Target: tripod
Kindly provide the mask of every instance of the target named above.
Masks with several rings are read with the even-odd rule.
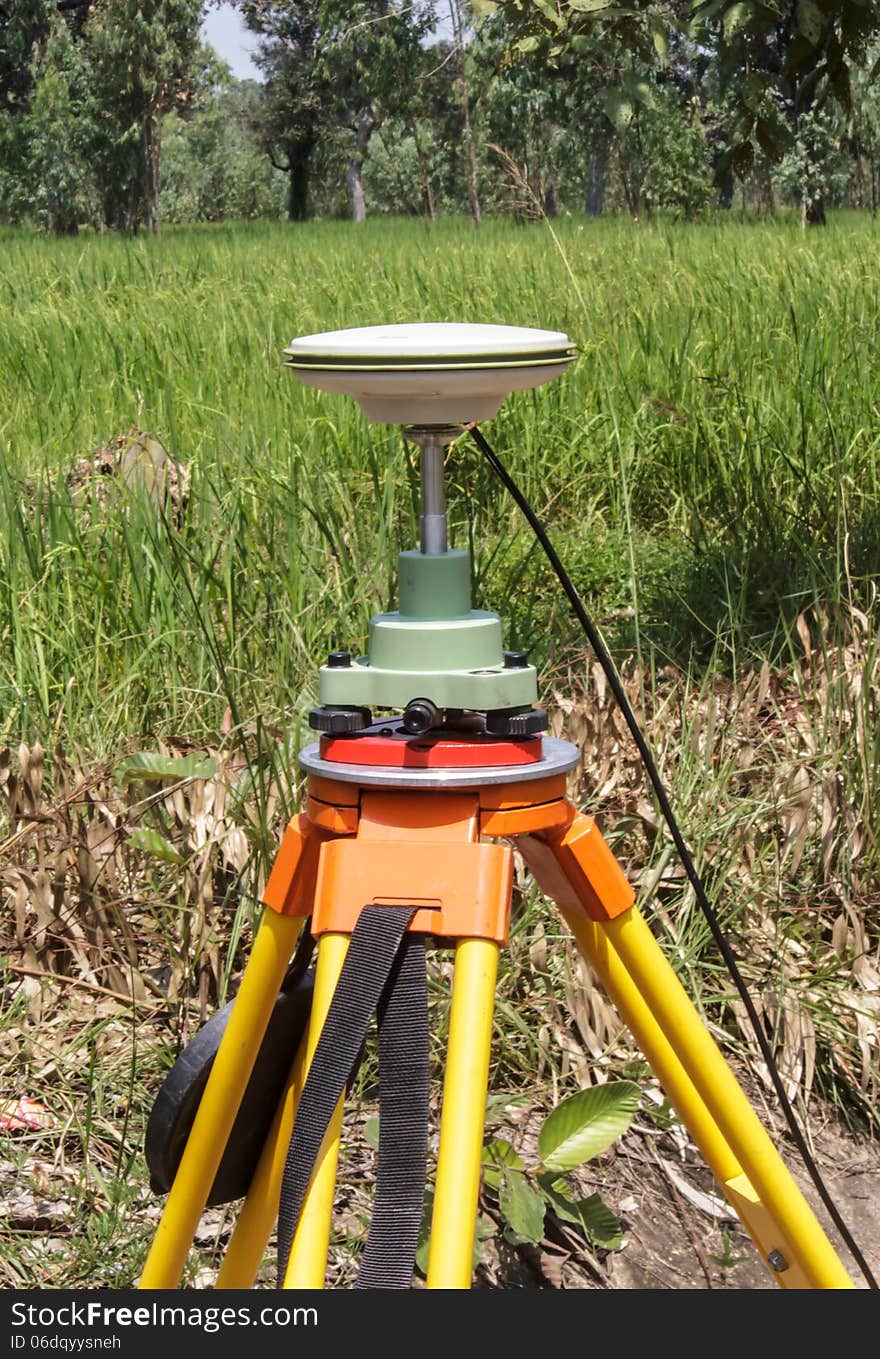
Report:
[[[494,995],[499,951],[508,937],[515,845],[541,888],[555,903],[777,1283],[784,1288],[853,1288],[853,1283],[634,903],[634,892],[592,818],[578,811],[566,796],[566,776],[580,758],[574,745],[544,736],[547,716],[534,707],[537,674],[521,652],[502,652],[498,616],[471,609],[469,555],[447,550],[443,454],[461,427],[435,420],[437,395],[431,389],[430,423],[409,423],[405,432],[420,448],[422,495],[419,551],[400,553],[400,611],[372,619],[368,657],[333,651],[320,673],[320,704],[309,717],[321,738],[299,754],[307,785],[304,809],[288,824],[262,899],[266,907],[139,1284],[144,1289],[176,1288],[298,937],[306,927],[319,943],[310,1016],[216,1279],[217,1288],[251,1288],[275,1223],[296,1113],[339,982],[361,907],[411,908],[407,931],[456,950],[427,1276],[428,1289],[469,1288],[479,1191]],[[285,1289],[324,1287],[344,1103],[340,1097],[327,1126],[303,1198],[282,1280]],[[331,386],[326,345],[317,359],[299,354],[316,385]],[[373,721],[372,708],[403,708],[403,716]],[[463,423],[474,405],[471,393],[450,417]],[[404,397],[393,391],[373,418],[390,419],[388,401]],[[349,361],[331,380],[353,383]],[[363,365],[367,384],[376,382],[376,361]]]
[[[353,921],[345,902],[422,901],[412,927],[455,942],[455,964],[427,1287],[467,1288],[470,1281],[498,949],[506,939],[512,881],[511,849],[482,842],[481,836],[513,837],[542,888],[553,898],[775,1278],[783,1288],[852,1287],[836,1254],[634,904],[631,888],[590,817],[577,813],[565,797],[565,776],[551,774],[516,782],[468,784],[443,792],[413,784],[390,792],[362,772],[362,782],[344,782],[310,774],[307,811],[289,824],[264,896],[268,907],[141,1282],[142,1289],[176,1286],[290,953],[308,914],[320,942],[310,1025],[217,1278],[219,1288],[251,1287],[274,1224],[283,1164],[299,1094],[344,958]],[[326,1265],[342,1113],[341,1103],[328,1132],[294,1240],[284,1287],[321,1288]]]

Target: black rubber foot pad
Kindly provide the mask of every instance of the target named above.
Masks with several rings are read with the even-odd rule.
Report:
[[[313,975],[310,971],[279,993],[206,1205],[213,1206],[242,1198],[247,1192],[298,1047],[307,1026],[311,1003]],[[179,1056],[160,1089],[149,1118],[145,1138],[145,1154],[154,1193],[167,1193],[173,1182],[232,1007],[232,1001],[204,1024]]]

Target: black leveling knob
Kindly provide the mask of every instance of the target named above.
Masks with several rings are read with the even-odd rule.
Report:
[[[314,729],[326,734],[337,735],[350,734],[361,730],[371,724],[372,716],[370,709],[358,706],[330,705],[312,709],[309,714],[309,725]]]
[[[430,699],[422,698],[417,698],[410,701],[405,708],[402,721],[404,729],[409,735],[422,735],[437,725],[441,719],[440,711]]]
[[[488,712],[486,716],[486,730],[489,734],[514,738],[523,738],[541,733],[548,729],[548,717],[546,711],[538,708],[520,708],[518,709],[501,709]]]

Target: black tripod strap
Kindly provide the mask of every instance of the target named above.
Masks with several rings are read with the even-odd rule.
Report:
[[[366,906],[359,917],[302,1092],[283,1175],[278,1220],[278,1286],[283,1287],[291,1245],[311,1175],[334,1110],[355,1067],[373,1013],[378,1011],[381,1090],[379,1175],[375,1211],[357,1287],[409,1288],[422,1211],[427,1133],[427,1009],[423,941],[406,933],[416,907]]]
[[[355,1288],[409,1289],[422,1219],[426,1173],[428,1122],[428,1027],[426,967],[424,936],[406,933],[377,1010],[379,1046],[380,1124],[377,1184],[370,1229]]]

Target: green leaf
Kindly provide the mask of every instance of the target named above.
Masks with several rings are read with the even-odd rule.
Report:
[[[816,48],[821,44],[823,28],[822,16],[814,0],[799,0],[797,11],[797,26],[800,33]]]
[[[632,121],[634,114],[634,104],[619,88],[604,90],[603,99],[606,116],[618,132],[624,131]]]
[[[485,1144],[482,1155],[483,1179],[486,1185],[497,1193],[500,1185],[502,1170],[508,1168],[525,1171],[525,1164],[509,1142],[504,1139],[495,1139]]]
[[[499,5],[493,0],[472,0],[472,7],[477,18],[482,19],[489,17],[497,11]]]
[[[812,44],[802,35],[797,35],[789,44],[786,51],[783,66],[784,73],[793,78],[801,78],[815,63],[815,50]]]
[[[515,50],[526,53],[536,50],[540,45],[541,39],[536,36],[527,36],[516,41],[513,45]]]
[[[122,781],[129,782],[140,780],[172,780],[209,779],[216,774],[217,762],[214,758],[195,754],[179,758],[171,758],[158,753],[142,752],[129,757],[118,767],[117,775]]]
[[[569,0],[569,8],[573,11],[580,13],[594,13],[609,8],[612,4],[614,0]]]
[[[745,179],[751,171],[754,161],[754,145],[749,139],[735,148],[731,160],[734,171],[741,180]]]
[[[525,1243],[537,1244],[544,1236],[545,1196],[531,1186],[523,1173],[514,1169],[507,1169],[503,1176],[499,1198],[499,1208],[505,1224],[504,1237],[513,1245]]]
[[[142,828],[133,832],[129,838],[129,844],[134,848],[155,856],[171,863],[180,864],[184,862],[183,856],[179,852],[174,845],[154,830],[147,828]]]
[[[654,109],[656,105],[656,99],[654,87],[647,81],[639,79],[628,79],[627,84],[627,89],[636,103],[639,103],[650,109]]]
[[[525,1164],[510,1142],[502,1138],[498,1138],[487,1142],[483,1148],[482,1157],[482,1165],[492,1165],[500,1167],[509,1167],[519,1170],[525,1170]]]
[[[573,1169],[601,1153],[627,1130],[639,1106],[641,1093],[637,1084],[627,1081],[617,1081],[579,1092],[563,1102],[549,1115],[539,1134],[538,1149],[543,1163],[549,1170],[564,1171]]]
[[[577,1220],[584,1232],[595,1245],[606,1250],[618,1250],[622,1243],[622,1226],[619,1220],[596,1192],[576,1204]]]
[[[741,91],[742,102],[752,111],[756,111],[765,98],[769,79],[765,74],[753,72],[744,79]]]
[[[775,161],[779,159],[791,145],[793,140],[790,131],[779,123],[769,119],[760,118],[756,121],[755,130],[755,135],[759,145],[770,160]]]
[[[538,1174],[538,1183],[548,1205],[557,1217],[564,1221],[577,1224],[579,1217],[567,1182],[553,1172]]]
[[[538,1177],[539,1184],[549,1207],[558,1218],[576,1226],[595,1244],[609,1250],[618,1249],[622,1242],[622,1225],[597,1193],[576,1201],[572,1199],[567,1182],[549,1173]]]
[[[372,1116],[365,1121],[364,1128],[364,1138],[368,1146],[375,1151],[379,1148],[379,1136],[380,1126],[378,1117]]]
[[[723,23],[723,31],[725,40],[729,43],[739,29],[747,28],[752,18],[754,6],[746,0],[741,0],[743,2],[734,4],[725,13]]]

